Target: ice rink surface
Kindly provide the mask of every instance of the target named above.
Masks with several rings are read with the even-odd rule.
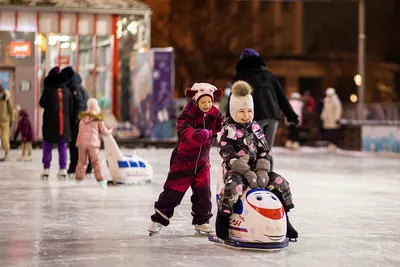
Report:
[[[0,162],[0,266],[52,267],[57,266],[94,266],[99,267],[140,266],[191,266],[195,267],[232,266],[301,266],[342,266],[400,266],[400,236],[398,228],[400,224],[400,159],[361,157],[352,157],[328,154],[322,151],[312,152],[290,152],[277,148],[274,152],[275,171],[287,178],[291,185],[296,208],[289,214],[292,223],[299,232],[300,239],[279,253],[251,252],[230,250],[213,244],[204,237],[195,237],[191,219],[190,189],[177,209],[169,227],[163,229],[159,236],[149,237],[147,230],[153,210],[153,204],[161,191],[169,166],[170,149],[140,149],[135,152],[150,162],[155,170],[155,176],[152,184],[136,186],[111,186],[105,190],[101,189],[93,178],[80,187],[76,186],[74,181],[58,181],[56,175],[58,168],[57,150],[53,150],[51,176],[48,181],[40,181],[41,163],[41,150],[35,150],[33,163],[16,162],[19,151],[12,151],[11,162]],[[214,148],[211,155],[212,165],[213,208],[215,213],[215,177],[218,168],[219,158]],[[132,154],[133,150],[124,150],[125,154]],[[214,216],[210,224],[214,225]]]

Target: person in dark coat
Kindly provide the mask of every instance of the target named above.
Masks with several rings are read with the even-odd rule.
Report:
[[[29,117],[29,115],[25,110],[21,109],[19,112],[19,119],[18,124],[16,130],[14,134],[14,139],[15,141],[20,133],[21,133],[21,141],[22,153],[19,159],[17,160],[22,161],[30,161],[32,160],[31,156],[32,152],[32,142],[34,141],[33,132],[33,131]]]
[[[66,172],[67,162],[67,144],[71,137],[71,122],[73,107],[72,97],[70,92],[65,85],[66,81],[65,77],[59,73],[59,68],[55,66],[49,73],[44,82],[44,89],[39,103],[43,109],[44,107],[42,133],[43,131],[43,161],[44,169],[41,175],[42,178],[47,178],[49,175],[49,170],[52,157],[52,148],[55,143],[58,145],[59,159],[59,172],[57,176],[60,178],[65,178],[67,174]]]
[[[292,108],[284,91],[276,77],[268,70],[265,63],[256,50],[248,48],[245,48],[241,54],[240,59],[236,65],[236,74],[232,82],[243,80],[250,84],[253,89],[254,107],[254,119],[258,122],[264,133],[267,141],[271,148],[273,147],[276,132],[279,122],[282,117],[282,110],[288,121],[298,125],[298,117]],[[228,106],[226,117],[229,117],[229,108]]]
[[[79,130],[79,121],[80,121],[78,116],[80,112],[84,112],[87,108],[88,95],[86,91],[82,85],[82,80],[79,74],[74,71],[72,67],[67,67],[61,70],[61,74],[65,76],[67,80],[66,85],[70,91],[72,95],[73,102],[73,106],[71,132],[71,139],[69,145],[70,159],[70,163],[67,171],[68,175],[74,175],[78,161],[78,150],[76,146],[76,142]],[[92,172],[92,166],[90,160],[86,172],[87,174]]]
[[[213,136],[221,130],[224,118],[222,114],[213,104],[215,97],[221,98],[223,91],[208,83],[195,83],[192,88],[186,90],[186,96],[193,99],[186,106],[177,119],[178,142],[177,147],[173,150],[170,161],[170,170],[162,192],[154,206],[156,211],[151,217],[152,223],[148,229],[150,234],[159,232],[163,226],[169,225],[171,216],[173,216],[174,210],[181,202],[187,190],[191,187],[193,192],[191,199],[192,205],[192,214],[193,218],[192,223],[197,231],[206,232],[212,232],[213,230],[208,221],[212,217],[211,208],[210,169],[210,160],[209,156],[210,150],[214,142]]]

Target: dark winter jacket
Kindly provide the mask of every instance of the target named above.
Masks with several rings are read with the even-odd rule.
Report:
[[[296,113],[293,110],[284,91],[276,78],[266,67],[265,63],[260,57],[252,56],[253,57],[244,58],[239,61],[236,66],[236,75],[233,80],[233,82],[240,80],[245,81],[251,85],[254,91],[252,93],[254,101],[254,120],[257,121],[264,119],[273,119],[280,120],[282,117],[281,109],[290,122],[293,122],[297,117]],[[229,110],[229,104],[228,102],[227,117],[230,117]]]
[[[199,138],[199,134],[201,130],[206,129],[210,130],[214,134],[218,133],[221,130],[224,118],[221,112],[217,108],[213,107],[207,113],[203,113],[195,104],[192,100],[187,104],[177,120],[177,124],[178,142],[177,146],[173,152],[171,158],[171,164],[182,164],[183,168],[186,166],[196,166],[200,167],[209,162],[209,152],[214,142],[214,138],[201,142]],[[188,163],[196,163],[194,164],[186,164]]]
[[[47,76],[44,81],[44,90],[39,102],[41,107],[44,108],[42,132],[43,132],[43,140],[44,140],[50,143],[57,143],[62,140],[68,142],[71,136],[71,122],[73,105],[72,100],[71,93],[65,85],[66,80],[64,76],[59,74]]]
[[[17,128],[14,135],[14,140],[16,140],[19,134],[20,132],[21,134],[21,141],[24,142],[33,142],[34,140],[32,127],[30,122],[28,113],[23,110],[21,110],[19,114],[20,119],[19,119],[18,123]]]
[[[254,122],[246,124],[239,124],[235,122],[230,118],[224,126],[220,134],[221,134],[218,142],[218,149],[220,154],[227,169],[229,170],[231,166],[231,160],[233,159],[248,158],[248,165],[254,170],[257,160],[263,158],[271,162],[271,152],[267,145],[265,148],[262,143],[262,137],[257,137],[255,132],[261,129],[257,122]],[[264,139],[266,144],[265,137]]]
[[[79,113],[85,111],[87,108],[88,95],[86,91],[83,87],[82,84],[82,80],[79,74],[75,72],[74,71],[70,79],[67,75],[67,77],[68,81],[66,85],[69,89],[72,95],[73,101],[73,105],[72,120],[73,122],[72,127],[72,131],[78,130],[79,123],[79,119],[78,117]]]

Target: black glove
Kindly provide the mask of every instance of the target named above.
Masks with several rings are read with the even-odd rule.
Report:
[[[297,114],[293,119],[292,121],[295,126],[297,126],[299,124],[299,120]]]

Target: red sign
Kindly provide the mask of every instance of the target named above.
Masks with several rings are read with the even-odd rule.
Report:
[[[11,56],[20,57],[27,57],[31,55],[31,42],[13,41],[10,44],[10,54]]]
[[[64,65],[69,65],[70,63],[70,56],[56,56],[55,59],[55,64]]]

